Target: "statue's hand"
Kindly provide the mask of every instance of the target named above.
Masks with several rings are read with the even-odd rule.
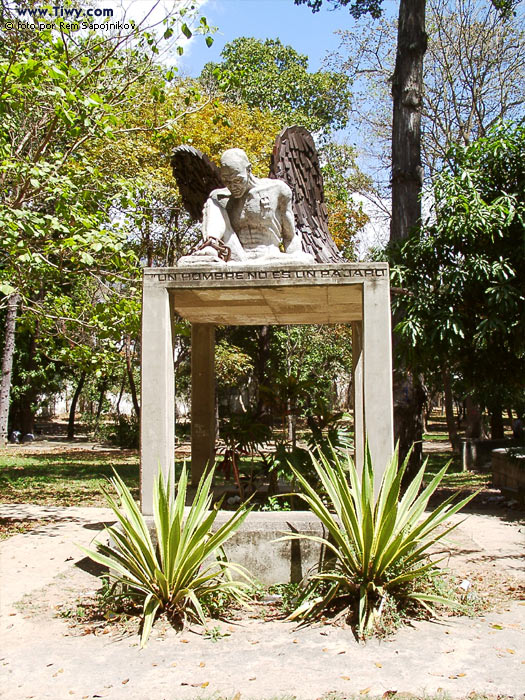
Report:
[[[222,260],[226,262],[231,258],[231,249],[220,240],[216,238],[209,236],[198,245],[191,254],[193,256],[201,255],[207,258],[211,258],[214,260]]]
[[[218,260],[219,256],[218,252],[212,246],[206,246],[198,250],[196,250],[190,255],[206,258],[210,258],[214,260]]]

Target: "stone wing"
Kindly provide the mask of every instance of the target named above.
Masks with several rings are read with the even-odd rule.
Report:
[[[341,262],[342,258],[328,230],[328,220],[323,188],[323,181],[318,156],[313,139],[310,133],[302,127],[293,126],[286,129],[278,136],[273,150],[269,177],[284,180],[293,190],[293,206],[296,228],[301,234],[305,252],[311,253],[319,263]]]
[[[220,170],[205,154],[191,146],[183,145],[174,149],[171,158],[171,165],[184,205],[194,220],[202,220],[203,207],[212,190],[224,187],[220,175]]]

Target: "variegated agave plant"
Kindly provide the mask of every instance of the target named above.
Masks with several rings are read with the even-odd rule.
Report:
[[[242,567],[227,561],[222,550],[223,545],[241,525],[249,511],[245,503],[222,525],[212,534],[212,529],[219,508],[212,508],[211,486],[213,470],[201,478],[193,503],[185,514],[187,471],[184,467],[174,495],[170,478],[166,483],[160,471],[156,479],[153,493],[155,537],[151,536],[145,519],[123,480],[116,474],[110,481],[117,495],[116,500],[108,489],[104,489],[105,496],[121,527],[109,527],[110,545],[98,543],[96,551],[81,548],[91,559],[109,568],[111,580],[120,584],[134,600],[142,601],[143,609],[141,646],[145,646],[157,614],[162,611],[184,623],[187,619],[198,621],[205,625],[205,617],[200,600],[209,594],[224,593],[239,600],[244,600],[250,579],[248,572]]]
[[[397,449],[383,475],[377,499],[374,494],[374,472],[369,450],[367,445],[361,479],[352,460],[335,452],[328,458],[321,453],[311,458],[321,485],[320,491],[313,488],[303,476],[291,467],[302,490],[300,496],[318,517],[328,533],[327,538],[298,534],[290,535],[280,539],[307,539],[319,542],[326,548],[325,564],[311,575],[294,611],[288,618],[306,620],[318,617],[342,600],[354,601],[358,609],[358,633],[362,637],[370,633],[381,614],[383,598],[388,594],[396,598],[411,599],[432,610],[432,603],[458,605],[453,600],[423,589],[420,583],[439,574],[437,563],[429,560],[429,548],[453,530],[459,523],[443,528],[439,527],[471,500],[475,493],[455,503],[455,493],[430,513],[425,512],[430,498],[439,485],[449,465],[440,470],[420,493],[426,462],[404,493],[400,494],[401,482],[409,457],[399,469]]]

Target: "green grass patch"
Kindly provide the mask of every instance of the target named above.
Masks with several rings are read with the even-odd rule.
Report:
[[[491,473],[481,473],[469,471],[463,471],[461,458],[460,455],[452,454],[446,450],[442,452],[435,452],[428,455],[428,462],[427,469],[425,473],[425,482],[428,483],[431,479],[447,462],[451,461],[451,464],[441,483],[442,487],[461,489],[474,489],[485,488],[490,485],[492,478]]]
[[[115,469],[131,490],[134,498],[139,499],[139,458],[137,453],[128,451],[120,452],[113,450],[104,451],[76,450],[36,454],[17,454],[5,449],[0,455],[0,503],[31,503],[39,505],[80,506],[105,506],[105,501],[100,490],[101,482],[110,477]],[[452,457],[452,463],[442,483],[446,487],[462,489],[486,487],[490,484],[491,475],[472,472],[463,472],[460,457],[447,451],[440,451],[429,454],[427,481]],[[239,471],[243,474],[261,478],[266,478],[266,468],[260,456],[242,456],[239,460]],[[234,486],[233,474],[226,478],[219,467],[214,481],[218,486],[228,482]],[[180,475],[183,459],[176,461],[176,473]],[[222,461],[222,455],[217,455],[218,462]]]
[[[135,499],[139,500],[139,458],[137,453],[109,451],[76,451],[35,454],[9,454],[8,450],[0,454],[0,502],[9,503],[30,503],[40,505],[79,506],[105,506],[106,502],[102,495],[100,487],[103,482],[113,475],[113,468],[117,471],[131,491]],[[239,461],[239,472],[248,475],[253,471],[255,477],[265,473],[264,464],[260,457],[242,457]],[[215,479],[217,486],[227,482],[233,485],[233,474],[227,480],[219,469]],[[176,475],[180,474],[184,460],[176,460],[175,467]],[[218,456],[219,463],[223,457]]]
[[[100,490],[101,482],[112,475],[114,467],[138,499],[139,487],[139,460],[136,454],[121,454],[114,452],[91,452],[74,451],[67,453],[37,454],[24,455],[0,454],[0,501],[7,503],[31,503],[40,505],[79,506],[105,506],[105,501]]]
[[[423,440],[433,442],[449,442],[449,437],[448,433],[425,433],[423,436]]]

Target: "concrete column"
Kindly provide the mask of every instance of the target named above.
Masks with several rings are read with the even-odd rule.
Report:
[[[392,385],[391,327],[390,292],[388,277],[384,280],[369,280],[363,287],[363,383],[364,425],[369,444],[377,485],[393,453],[393,408]]]
[[[354,426],[354,444],[355,448],[354,461],[359,470],[362,468],[364,459],[364,445],[365,439],[364,416],[363,375],[363,325],[362,321],[358,321],[351,324],[352,330],[352,358],[353,366],[352,370],[353,384]]]
[[[192,422],[191,441],[191,484],[196,486],[209,463],[213,463],[215,455],[216,421],[215,410],[215,326],[211,324],[192,323],[191,371],[192,395],[191,402],[191,418]]]
[[[153,514],[153,483],[160,466],[165,476],[173,474],[174,460],[174,443],[175,399],[171,304],[168,289],[150,286],[145,282],[143,289],[141,374],[141,473],[140,484],[142,512],[147,515]]]

